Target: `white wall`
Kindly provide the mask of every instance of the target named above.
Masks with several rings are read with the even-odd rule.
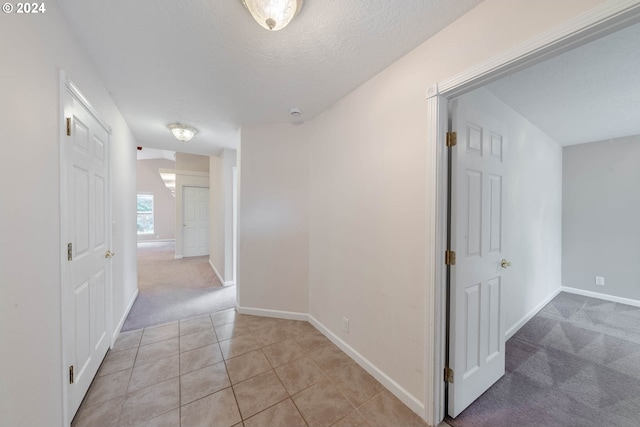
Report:
[[[572,146],[564,148],[563,179],[564,192],[563,207],[563,252],[562,283],[566,286],[618,297],[640,301],[640,192],[638,188],[640,181],[640,136],[627,137]],[[595,286],[595,276],[604,276],[605,286]]]
[[[601,0],[537,1],[487,0],[348,95],[304,126],[272,125],[243,130],[240,154],[241,176],[239,285],[242,305],[304,312],[304,304],[291,302],[308,292],[309,298],[308,312],[396,383],[395,392],[418,413],[424,404],[425,386],[423,374],[426,346],[426,283],[433,272],[426,269],[426,216],[436,206],[426,206],[426,191],[434,186],[427,180],[425,138],[427,133],[425,89],[599,4]],[[343,315],[350,319],[351,330],[348,335],[340,330]],[[308,265],[303,258],[307,240],[309,245]],[[308,184],[308,204],[304,204],[303,192]],[[308,266],[308,282],[303,280]],[[308,151],[308,160],[301,154]]]
[[[224,212],[225,218],[224,239],[225,267],[224,276],[225,282],[229,284],[235,280],[233,268],[233,217],[234,211],[233,202],[234,198],[233,177],[234,169],[237,165],[237,150],[224,149],[222,154],[223,158],[224,175],[225,179],[224,188]]]
[[[306,126],[281,125],[263,126],[258,129],[243,128],[240,152],[241,160],[239,171],[240,176],[238,234],[238,304],[242,307],[270,309],[303,313],[308,313],[308,295],[309,231],[308,208],[309,186],[308,177],[309,171],[308,142],[304,137]]]
[[[163,159],[147,159],[143,160],[137,160],[137,193],[154,194],[154,233],[150,234],[137,234],[137,241],[174,239],[176,226],[175,215],[175,198],[170,191],[165,185],[159,173],[159,169],[175,169],[175,161]]]
[[[175,169],[180,170],[194,171],[201,172],[209,172],[209,160],[208,156],[190,154],[177,152],[176,155],[175,165]]]
[[[223,149],[219,156],[210,156],[210,187],[211,191],[210,206],[211,217],[210,238],[210,261],[223,282],[223,284],[230,285],[234,283],[233,270],[233,168],[237,163],[237,150]]]
[[[63,373],[61,357],[61,278],[60,263],[62,246],[60,233],[59,170],[60,91],[59,70],[63,68],[106,122],[114,128],[111,142],[112,182],[113,208],[113,257],[114,325],[119,323],[136,290],[136,223],[135,219],[136,141],[99,77],[99,73],[71,34],[55,2],[46,2],[47,12],[38,16],[2,15],[0,29],[0,51],[3,57],[0,73],[0,123],[4,138],[0,167],[1,180],[5,184],[0,205],[0,306],[0,426],[62,426],[62,395]]]
[[[486,89],[479,89],[460,98],[506,125],[507,142],[504,154],[505,169],[503,218],[504,242],[503,257],[512,262],[512,266],[503,271],[505,311],[507,333],[522,325],[527,320],[527,315],[557,293],[561,289],[562,205],[562,147],[522,116]]]
[[[224,174],[223,159],[219,156],[210,156],[210,171],[210,237],[209,245],[210,249],[210,262],[224,285],[225,250],[224,241],[225,218],[224,213]]]

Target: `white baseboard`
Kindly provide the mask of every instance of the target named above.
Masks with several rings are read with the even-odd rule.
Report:
[[[543,308],[560,293],[562,289],[557,289],[548,297],[535,307],[521,319],[513,326],[506,331],[505,335],[505,339],[508,340],[522,327],[530,320]]]
[[[387,389],[424,420],[425,412],[425,408],[423,403],[421,402],[375,365],[337,336],[311,315],[305,313],[245,307],[242,307],[236,304],[236,309],[239,313],[244,314],[293,320],[307,321],[330,340],[377,380]]]
[[[113,333],[111,342],[110,347],[112,348],[128,316],[137,297],[139,292],[137,288],[136,288],[135,292],[128,305],[116,328]]]
[[[223,286],[230,286],[236,284],[232,281],[226,282],[224,280],[213,263],[211,259],[208,260],[209,264],[213,270],[218,279],[222,285]]]
[[[377,380],[387,389],[424,420],[425,414],[425,405],[401,386],[394,380],[332,332],[316,319],[312,315],[308,315],[309,321],[312,325],[322,333],[343,351],[351,357],[357,363]]]
[[[260,316],[292,320],[297,320],[308,321],[308,315],[305,313],[276,310],[262,309],[258,308],[242,307],[236,305],[236,309],[239,313],[243,314]]]
[[[183,259],[183,256],[180,254],[176,254],[174,257],[174,259]]]
[[[149,243],[168,242],[175,242],[175,239],[149,239],[147,240],[137,240],[137,242],[138,244],[143,243]]]
[[[632,299],[614,296],[591,291],[590,291],[564,286],[560,289],[564,292],[595,298],[607,301],[619,303],[637,307],[640,307],[640,301]]]

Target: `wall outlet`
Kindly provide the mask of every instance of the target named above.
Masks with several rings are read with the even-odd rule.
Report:
[[[595,276],[595,284],[600,286],[604,286],[605,285],[605,281],[604,277],[599,276]]]
[[[342,322],[342,328],[344,332],[349,333],[349,319],[345,317],[343,317]]]

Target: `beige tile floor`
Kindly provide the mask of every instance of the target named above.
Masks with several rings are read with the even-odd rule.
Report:
[[[203,427],[334,426],[338,427],[355,426],[427,426],[422,420],[384,388],[371,376],[307,322],[276,319],[237,314],[233,309],[145,329],[121,333],[113,349],[108,353],[73,422],[73,427],[115,427],[134,426],[157,427]]]

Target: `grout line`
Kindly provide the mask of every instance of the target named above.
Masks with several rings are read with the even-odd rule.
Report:
[[[240,418],[243,422],[289,399],[290,399],[307,426],[310,424],[296,404],[293,397],[318,384],[318,381],[298,391],[294,394],[291,394],[276,371],[274,364],[266,355],[264,349],[286,341],[291,340],[302,348],[304,355],[298,358],[289,361],[279,367],[285,366],[305,358],[317,368],[322,375],[323,379],[319,382],[327,381],[331,386],[338,390],[340,396],[348,402],[353,410],[343,417],[335,421],[337,422],[347,417],[354,412],[364,419],[367,420],[362,414],[359,409],[378,396],[383,390],[376,392],[357,407],[352,403],[338,386],[339,382],[331,378],[328,374],[326,370],[320,367],[312,356],[312,354],[316,354],[317,350],[309,350],[304,348],[299,342],[300,339],[304,338],[307,333],[293,334],[272,344],[264,345],[256,339],[256,333],[260,333],[264,328],[258,328],[243,336],[247,336],[250,334],[252,339],[258,344],[258,348],[245,353],[240,354],[228,359],[224,357],[220,342],[213,323],[213,319],[210,315],[210,320],[214,334],[215,342],[194,348],[188,351],[196,350],[211,345],[216,344],[222,358],[230,386],[214,392],[188,403],[189,404],[207,397],[224,390],[231,388]],[[271,405],[246,418],[243,417],[235,390],[235,386],[256,377],[255,375],[245,379],[237,384],[232,384],[227,361],[250,353],[259,350],[270,366],[270,370],[264,372],[257,375],[269,373],[273,374],[276,378],[281,386],[285,391],[286,397]],[[125,397],[121,403],[117,421],[120,422],[121,420],[124,403],[129,395],[128,391],[134,368],[159,361],[172,355],[138,365],[136,365],[141,347],[173,339],[171,338],[154,342],[149,344],[141,345],[142,340],[146,328],[143,328],[140,340],[137,347],[133,365],[127,383]],[[179,334],[177,338],[178,340],[178,384],[179,388],[178,405],[179,424],[181,424],[182,414],[182,394],[181,379],[182,375],[181,368],[181,358],[182,352],[181,337],[194,334],[200,332],[206,331],[208,328],[188,334],[182,335],[180,327],[180,321],[178,321]],[[155,416],[152,419],[163,415],[174,410],[172,409]],[[337,349],[351,359],[343,350]],[[234,321],[226,324],[235,324],[235,318]],[[132,350],[131,349],[119,350],[120,351]],[[230,337],[229,340],[237,337]],[[379,385],[379,381],[374,379]]]
[[[272,364],[273,371],[276,377],[287,394],[288,398],[289,399],[290,399],[292,403],[307,426],[308,427],[309,423],[298,406],[293,398],[293,395],[292,395],[284,384],[282,380],[275,369]],[[287,364],[295,362],[295,360],[294,361],[290,362],[287,363]],[[300,360],[301,359],[296,359],[296,360]],[[285,365],[281,365],[281,366],[285,366],[286,364]]]

